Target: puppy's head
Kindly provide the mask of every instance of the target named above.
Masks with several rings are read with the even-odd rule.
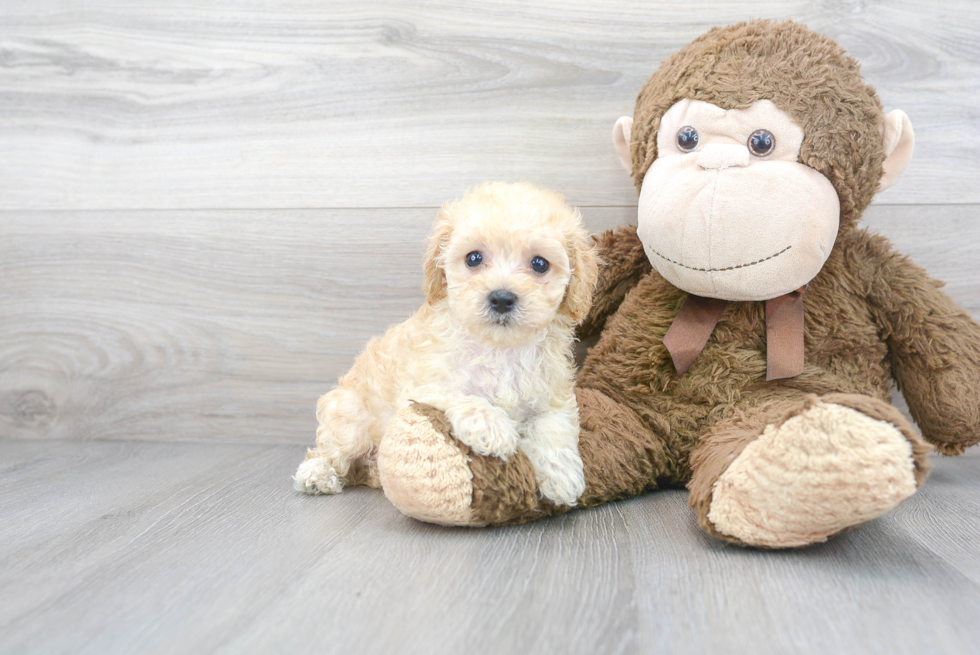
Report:
[[[462,199],[445,204],[436,219],[425,261],[425,290],[430,304],[446,300],[450,313],[463,327],[481,341],[499,346],[516,346],[530,341],[553,321],[559,321],[570,328],[583,319],[589,310],[597,275],[597,264],[594,248],[577,211],[568,205],[559,194],[526,184],[487,183],[470,191]]]

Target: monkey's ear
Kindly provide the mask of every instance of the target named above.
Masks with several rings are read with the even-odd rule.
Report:
[[[632,159],[630,147],[631,133],[633,122],[633,118],[624,116],[619,118],[616,122],[614,126],[612,135],[613,143],[622,165],[626,171],[632,173]]]
[[[883,163],[883,174],[879,184],[878,191],[882,191],[893,185],[905,169],[912,158],[914,147],[914,133],[908,116],[901,110],[890,111],[885,117],[883,131],[883,147],[886,158]]]

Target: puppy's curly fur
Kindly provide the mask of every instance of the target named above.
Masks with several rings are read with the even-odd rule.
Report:
[[[424,264],[426,303],[404,323],[391,327],[382,337],[371,340],[336,388],[319,399],[317,440],[294,477],[296,489],[308,493],[335,493],[352,484],[379,486],[375,462],[377,449],[390,419],[400,409],[413,402],[427,403],[445,412],[456,436],[479,454],[508,458],[520,449],[533,463],[542,495],[557,504],[574,505],[586,486],[578,450],[579,419],[573,388],[572,346],[575,326],[588,313],[597,276],[596,252],[578,214],[559,194],[526,184],[488,183],[468,192],[461,200],[445,204],[435,220]]]

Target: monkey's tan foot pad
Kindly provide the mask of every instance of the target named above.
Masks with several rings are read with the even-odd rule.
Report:
[[[563,510],[540,498],[533,468],[526,456],[520,452],[506,460],[477,454],[452,436],[450,424],[441,412],[427,405],[415,404],[399,412],[389,423],[378,452],[378,469],[381,485],[388,499],[403,513],[419,520],[446,525],[469,526],[500,525],[530,521]]]
[[[714,484],[708,519],[717,531],[748,545],[772,548],[797,547],[823,541],[836,533],[884,514],[917,491],[915,455],[909,439],[893,423],[874,419],[853,408],[833,403],[816,402],[811,407],[777,425],[768,425],[758,438],[746,446]]]
[[[378,471],[382,489],[389,500],[406,515],[424,521],[446,525],[480,525],[474,519],[472,509],[473,491],[472,476],[466,456],[448,436],[448,422],[435,420],[442,416],[436,410],[420,411],[420,406],[412,406],[398,413],[389,423],[378,450]]]

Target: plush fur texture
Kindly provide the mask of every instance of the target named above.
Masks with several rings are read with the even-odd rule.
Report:
[[[678,377],[662,340],[687,295],[651,268],[635,228],[623,228],[598,236],[602,264],[592,311],[582,323],[581,335],[600,335],[579,373],[576,390],[581,428],[578,445],[587,484],[577,506],[588,507],[668,486],[688,486],[692,508],[706,532],[733,543],[769,548],[799,546],[821,541],[886,511],[925,481],[931,447],[951,456],[980,441],[980,326],[940,290],[940,284],[879,237],[855,225],[880,184],[883,158],[882,110],[874,91],[860,79],[857,63],[830,40],[796,24],[759,21],[711,31],[667,60],[638,95],[631,147],[637,188],[656,157],[656,132],[663,113],[683,97],[741,109],[760,99],[770,99],[805,129],[798,160],[825,175],[840,198],[840,225],[836,244],[804,295],[805,367],[800,376],[767,382],[764,301],[730,302],[700,356],[684,377]],[[540,500],[532,488],[527,461],[490,459],[468,450],[433,415],[429,425],[466,457],[474,494],[467,523],[513,524],[568,510]],[[888,402],[893,382],[903,392],[923,437]]]
[[[774,547],[800,546],[821,541],[846,528],[879,516],[913,494],[917,490],[911,444],[893,423],[875,420],[854,409],[831,403],[818,402],[779,425],[768,425],[760,436],[749,444],[713,484],[707,522],[719,533],[761,546]]]
[[[707,102],[725,109],[745,109],[758,100],[770,100],[798,122],[806,136],[798,161],[820,172],[833,184],[841,204],[841,228],[853,225],[874,196],[882,173],[882,137],[883,115],[877,94],[859,75],[859,64],[833,41],[797,23],[760,20],[712,29],[667,59],[642,89],[637,100],[632,133],[633,180],[640,192],[645,174],[657,157],[657,136],[661,117],[677,102],[685,98]]]
[[[757,410],[739,411],[709,429],[691,455],[693,476],[688,485],[691,493],[690,502],[702,527],[710,534],[745,545],[776,547],[817,542],[881,513],[911,493],[926,480],[930,467],[926,456],[931,449],[892,405],[863,395],[829,394],[775,401]],[[747,526],[757,528],[737,535],[728,526],[717,526],[710,513],[717,510],[717,490],[723,479],[742,468],[742,493],[746,495],[764,492],[776,502],[748,506],[739,502],[741,513],[753,518]],[[877,457],[860,430],[845,425],[848,419],[853,424],[876,425],[897,458]],[[792,424],[809,411],[834,407],[835,412],[825,412],[819,429],[806,436]],[[778,532],[771,523],[782,518],[783,524],[799,516],[807,520],[797,522],[797,528]],[[749,458],[742,456],[747,447],[754,450]],[[775,489],[766,483],[773,480],[781,481]],[[858,471],[846,471],[847,466],[857,467]],[[744,485],[746,478],[755,484]],[[753,471],[745,477],[744,469]],[[818,512],[821,520],[813,520]]]
[[[812,398],[847,406],[875,420],[891,423],[909,441],[917,485],[923,482],[929,468],[927,455],[931,448],[887,401],[893,378],[904,391],[911,387],[937,398],[943,389],[959,389],[935,405],[909,400],[909,406],[926,439],[947,454],[955,454],[979,441],[976,389],[980,389],[980,327],[938,289],[940,285],[893,250],[887,240],[860,229],[848,231],[806,294],[806,368],[800,377],[766,383],[764,302],[730,303],[702,355],[684,378],[678,378],[661,340],[685,296],[645,264],[636,267],[630,254],[641,248],[633,227],[603,234],[598,242],[616,245],[600,251],[605,255],[598,288],[612,291],[596,303],[609,313],[589,315],[585,326],[606,325],[597,344],[590,352],[576,384],[581,425],[578,448],[585,468],[586,489],[577,506],[588,507],[658,489],[690,484],[692,505],[703,526],[715,536],[737,543],[747,543],[715,530],[707,520],[713,485],[739,453],[770,425],[778,425],[808,406]],[[519,523],[555,513],[556,507],[535,501],[519,461],[502,462],[469,453],[474,490],[495,500],[474,505],[471,521],[493,524]],[[637,268],[646,272],[619,305],[615,301],[616,292],[636,276]],[[921,349],[912,362],[895,366],[893,350],[907,354],[912,347]],[[904,273],[896,280],[886,279],[892,264]],[[948,357],[952,351],[961,353],[957,366]],[[921,295],[916,301],[907,296],[910,289]]]
[[[435,222],[424,266],[427,302],[413,317],[369,343],[352,368],[318,403],[317,443],[294,476],[296,489],[309,493],[335,493],[355,481],[375,482],[374,465],[377,449],[392,417],[413,402],[423,402],[444,412],[456,437],[477,453],[507,459],[520,451],[532,462],[541,494],[559,504],[573,505],[586,486],[576,443],[580,426],[573,390],[572,341],[574,326],[588,310],[597,273],[595,255],[578,213],[558,195],[527,184],[495,184],[480,185],[459,201],[445,204]],[[493,310],[502,293],[509,294],[507,311]],[[533,270],[535,258],[546,260],[546,270]],[[403,432],[413,424],[402,422]]]
[[[380,481],[387,497],[397,506],[419,519],[434,523],[452,525],[484,525],[475,521],[471,508],[473,497],[473,475],[467,464],[468,448],[457,442],[450,442],[446,436],[452,429],[444,414],[430,407],[412,404],[398,412],[389,423],[389,429],[402,437],[380,441],[378,453],[378,467],[384,474]]]
[[[764,300],[787,294],[805,285],[819,272],[833,246],[839,230],[840,207],[834,186],[819,172],[798,161],[805,134],[790,115],[768,100],[759,100],[747,109],[726,109],[704,102],[685,99],[672,106],[661,120],[657,139],[658,159],[646,170],[638,205],[638,232],[647,255],[659,273],[674,285],[692,294],[730,301]],[[751,154],[747,141],[761,126],[771,135],[773,147],[764,157]],[[693,129],[699,136],[695,149],[685,150],[678,145],[678,133]]]

